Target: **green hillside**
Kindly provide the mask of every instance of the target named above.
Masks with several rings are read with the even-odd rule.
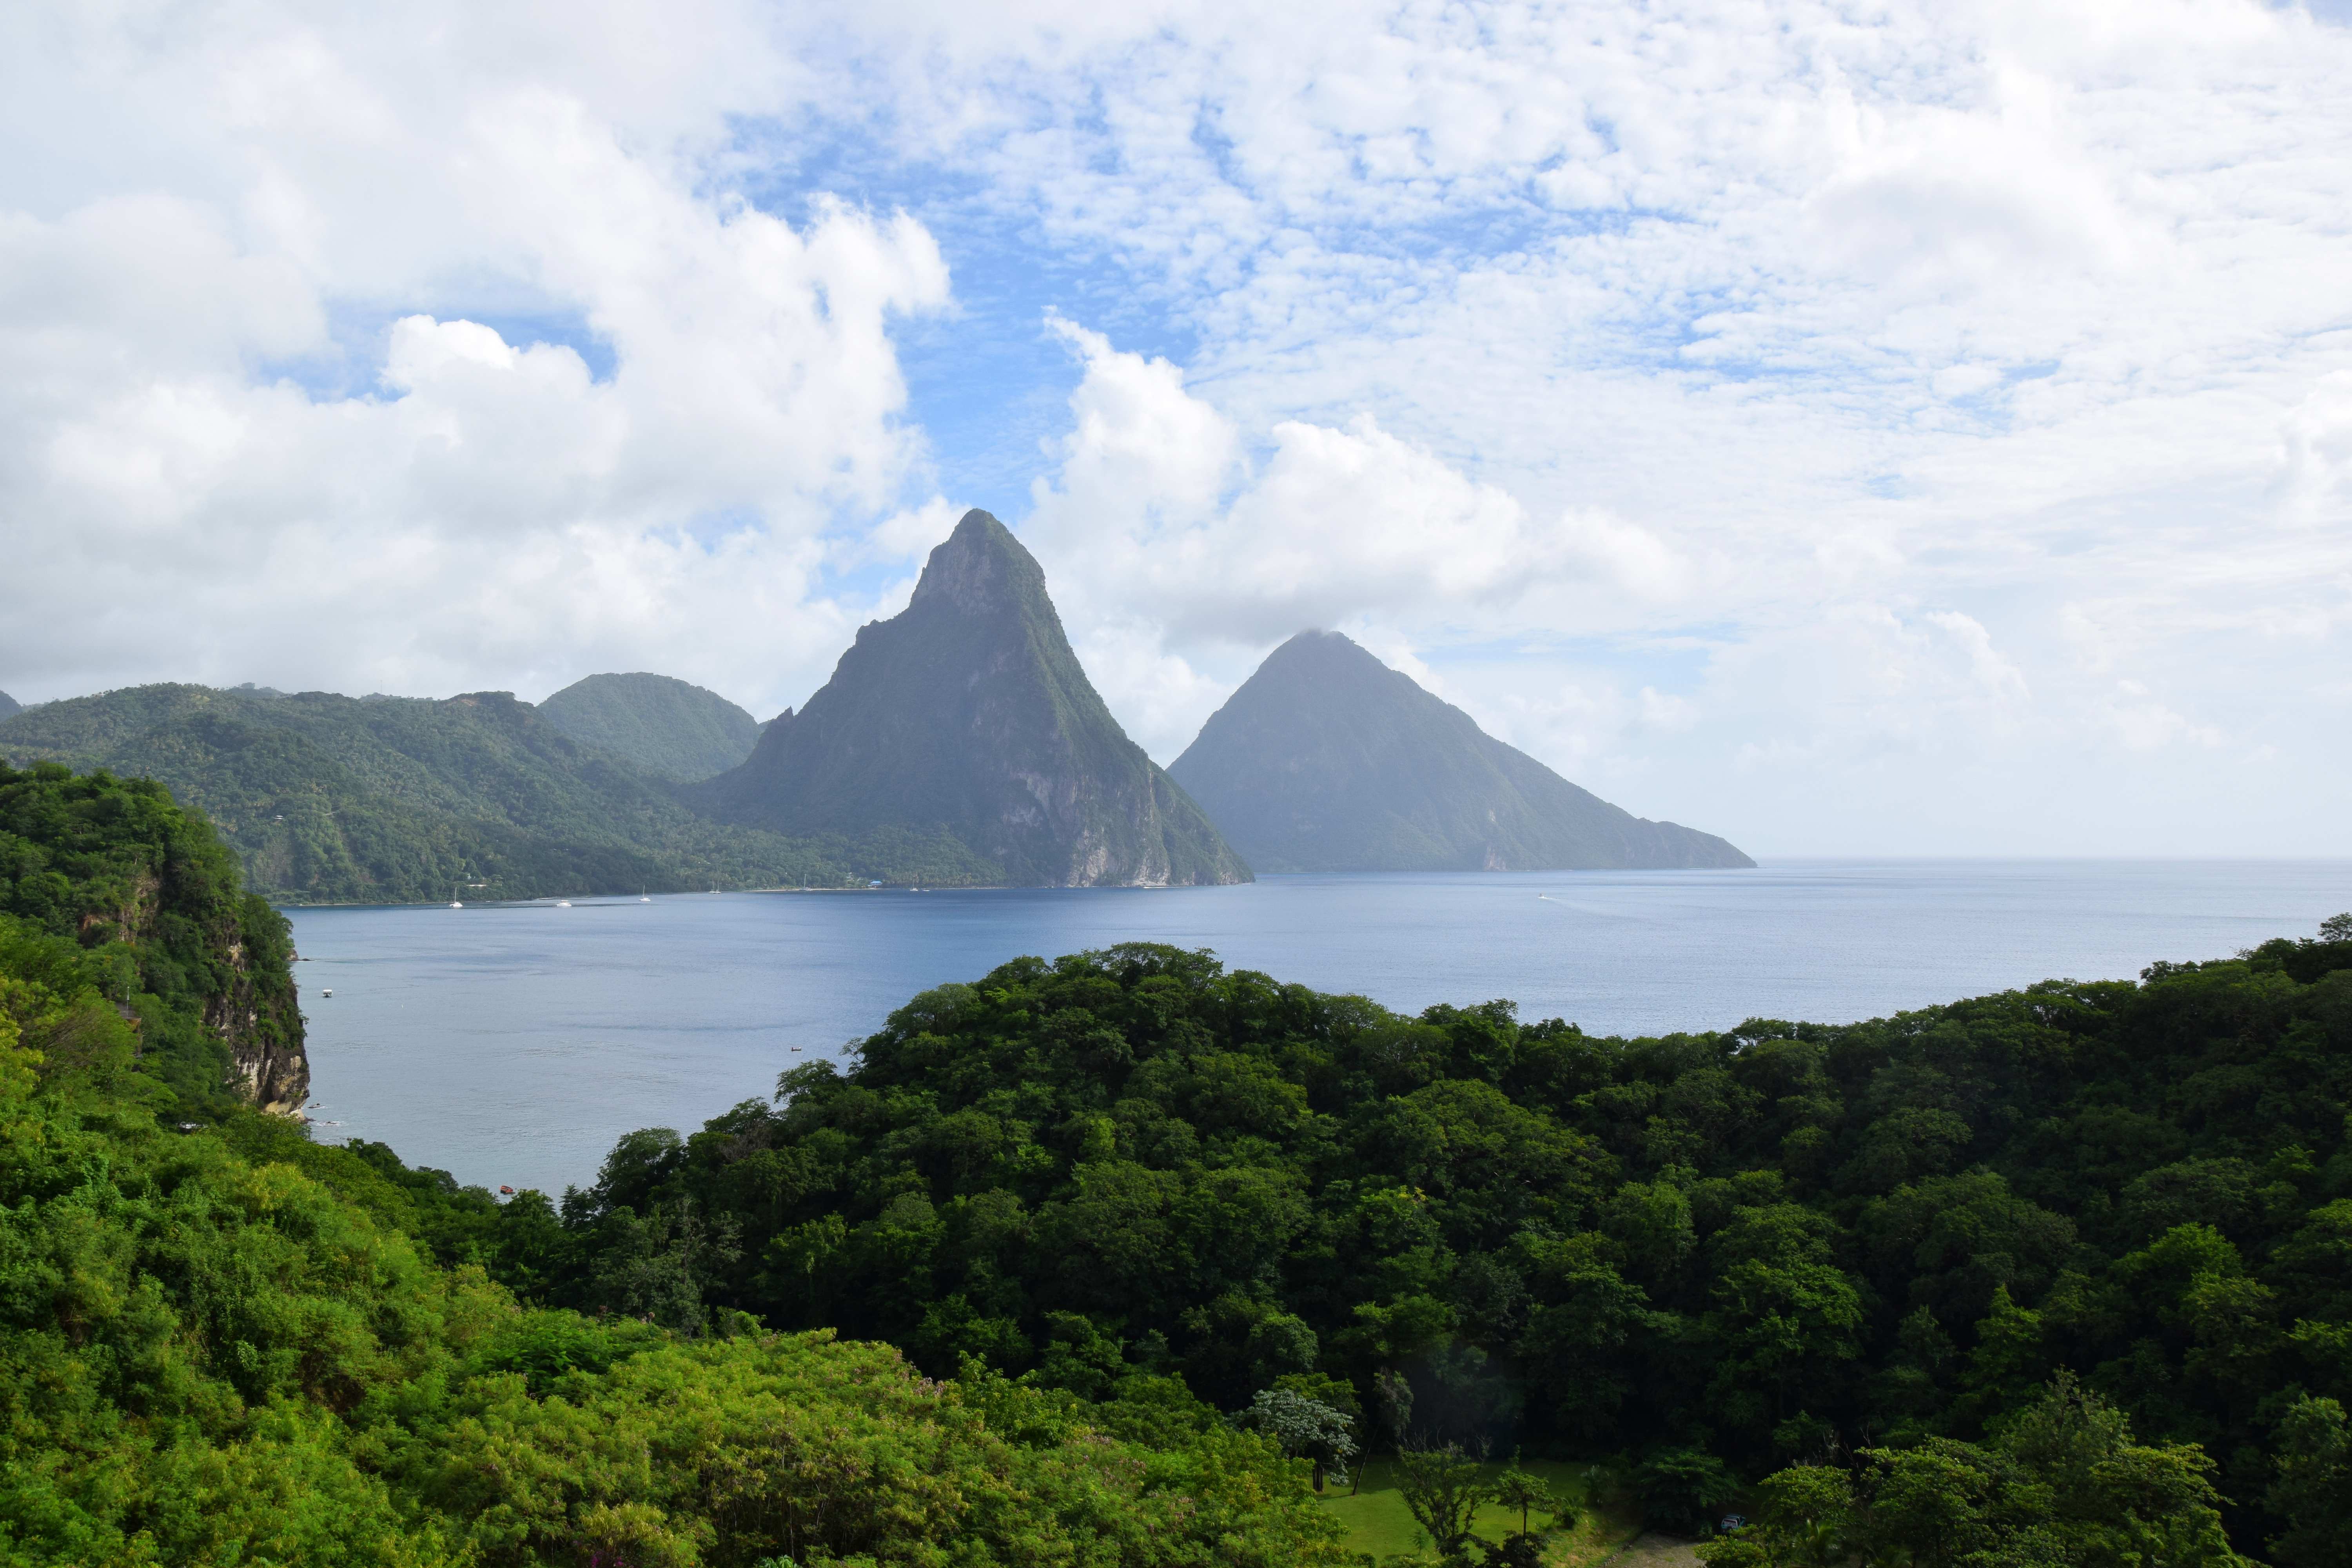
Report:
[[[4,691],[0,691],[0,720],[5,720],[21,710],[21,704]]]
[[[400,902],[446,900],[460,889],[482,898],[778,885],[837,885],[870,878],[940,883],[993,880],[992,869],[940,833],[908,833],[800,841],[704,819],[677,800],[667,782],[577,742],[507,693],[476,693],[443,700],[230,691],[160,684],[43,705],[0,722],[0,756],[152,777],[213,820],[241,858],[251,886],[277,901]]]
[[[783,833],[856,836],[885,827],[942,827],[1018,885],[1186,885],[1248,880],[1250,873],[1196,805],[1120,730],[1070,648],[1036,561],[992,515],[973,510],[930,557],[907,611],[862,628],[828,682],[797,715],[772,721],[748,761],[692,793],[719,816]]]
[[[1484,733],[1473,720],[1336,632],[1306,632],[1279,647],[1213,717],[1169,772],[1212,816],[1236,849],[1260,870],[1330,872],[1748,867],[1753,861],[1722,838],[1669,823],[1641,819],[1561,778],[1535,760]]]
[[[72,774],[54,763],[19,772],[0,763],[0,971],[36,986],[41,1020],[16,1007],[22,1044],[43,1051],[53,1067],[77,1065],[105,1075],[136,1064],[162,1104],[205,1115],[238,1102],[290,1111],[306,1100],[310,1071],[291,970],[292,942],[285,918],[242,887],[234,858],[205,824],[184,812],[152,782]]]
[[[842,1342],[832,1332],[778,1333],[732,1313],[673,1330],[635,1312],[589,1317],[536,1307],[477,1260],[551,1223],[545,1204],[498,1202],[368,1145],[330,1149],[185,1076],[167,1024],[199,1029],[215,1002],[286,996],[282,920],[237,889],[232,860],[204,825],[148,785],[46,771],[0,776],[0,1564],[100,1568],[903,1568],[1082,1564],[1110,1568],[1338,1568],[1349,1560],[1297,1464],[1265,1440],[1210,1420],[1130,1426],[1051,1389],[1018,1386],[974,1368],[951,1383],[923,1379],[889,1346]],[[734,1244],[724,1231],[703,1234],[694,1256],[724,1256]],[[659,1258],[611,1274],[658,1282]]]
[[[760,723],[748,712],[713,692],[668,677],[646,673],[591,675],[537,703],[538,714],[581,743],[623,758],[650,773],[679,783],[706,779],[737,765],[749,755],[759,736]]]
[[[2325,1542],[2352,1478],[2352,917],[2311,942],[2274,942],[2231,961],[2152,966],[2142,984],[2057,982],[1849,1026],[1752,1020],[1725,1033],[1604,1039],[1493,1003],[1403,1016],[1158,946],[1015,963],[910,1001],[841,1073],[821,1062],[785,1072],[775,1102],[740,1104],[687,1140],[657,1129],[627,1137],[534,1251],[514,1255],[561,1301],[611,1302],[609,1268],[662,1224],[732,1226],[740,1251],[678,1266],[698,1306],[890,1341],[936,1376],[971,1359],[1097,1399],[1158,1374],[1230,1411],[1287,1377],[1370,1415],[1377,1431],[1626,1463],[1654,1518],[1693,1522],[1749,1479],[1798,1461],[1858,1465],[1855,1485],[1979,1488],[2008,1512],[1980,1520],[1991,1561],[2207,1563],[2217,1488],[2239,1547],[2306,1568],[2342,1568]],[[2171,1555],[2107,1557],[2011,1539],[2042,1509],[2121,1531],[2148,1508],[2180,1529]],[[1895,1510],[1872,1530],[1928,1529]]]

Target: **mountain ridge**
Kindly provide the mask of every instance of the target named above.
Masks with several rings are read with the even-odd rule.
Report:
[[[460,887],[483,899],[767,886],[840,886],[869,880],[986,881],[990,868],[940,835],[904,831],[858,839],[797,840],[701,818],[676,795],[676,786],[601,750],[582,745],[509,692],[476,692],[443,700],[307,693],[265,697],[168,682],[50,703],[0,722],[0,756],[156,778],[182,803],[207,816],[243,860],[248,884],[278,902],[386,903],[446,900]]]
[[[1263,870],[1307,872],[1745,868],[1755,862],[1722,838],[1675,824],[1641,819],[1567,781],[1533,758],[1488,735],[1470,718],[1337,632],[1308,630],[1278,647],[1209,721],[1168,771],[1210,814],[1239,851]]]
[[[1024,886],[1187,885],[1249,880],[1249,870],[1197,805],[1125,734],[1085,674],[1067,641],[1037,562],[992,515],[974,508],[931,555],[905,611],[861,627],[824,689],[770,724],[743,764],[687,793],[721,818],[793,834],[863,832],[887,825],[940,828],[1003,868],[1004,881]]]

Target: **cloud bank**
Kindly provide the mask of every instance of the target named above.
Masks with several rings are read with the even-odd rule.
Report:
[[[429,693],[501,686],[532,698],[593,668],[664,668],[768,710],[805,697],[861,619],[897,608],[920,555],[968,502],[992,503],[1032,542],[1113,710],[1164,761],[1275,641],[1307,625],[1339,625],[1580,783],[1765,852],[2348,854],[2346,628],[2352,576],[2352,34],[2323,15],[2237,0],[1743,7],[1667,5],[635,6],[477,9],[18,7],[0,26],[0,86],[16,104],[0,208],[0,687],[31,699],[167,678]]]

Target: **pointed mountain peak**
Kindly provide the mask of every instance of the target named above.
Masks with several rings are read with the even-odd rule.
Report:
[[[1373,655],[1342,633],[1330,629],[1310,628],[1297,633],[1269,654],[1264,664],[1270,667],[1279,660],[1285,663],[1306,660],[1329,665],[1353,662],[1386,668]]]
[[[974,509],[931,553],[907,610],[862,627],[828,681],[794,716],[772,722],[743,765],[710,783],[704,795],[722,816],[793,835],[947,834],[968,854],[995,864],[1004,880],[1021,885],[1197,884],[1248,880],[1250,873],[1196,805],[1127,737],[1085,674],[1055,612],[1039,563],[994,517]]]
[[[1208,811],[1236,849],[1261,868],[1291,871],[1457,870],[1743,866],[1753,863],[1723,839],[1671,824],[1640,819],[1574,785],[1527,755],[1484,733],[1473,720],[1338,632],[1306,630],[1279,646],[1206,724],[1192,746],[1170,767],[1170,775]]]
[[[1037,562],[1003,524],[985,510],[974,509],[967,512],[948,539],[933,549],[911,600],[911,607],[942,602],[967,612],[1043,600],[1045,595],[1045,575]]]

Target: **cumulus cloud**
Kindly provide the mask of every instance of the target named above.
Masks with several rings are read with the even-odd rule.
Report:
[[[1247,442],[1234,421],[1190,390],[1174,364],[1115,348],[1105,335],[1063,321],[1055,329],[1081,354],[1086,373],[1070,398],[1071,429],[1052,449],[1055,470],[1037,482],[1024,531],[1044,558],[1082,647],[1150,748],[1172,755],[1223,693],[1192,660],[1204,652],[1213,668],[1311,626],[1477,626],[1490,632],[1540,623],[1582,598],[1665,602],[1688,588],[1691,564],[1654,532],[1603,512],[1580,509],[1541,521],[1504,489],[1475,481],[1436,455],[1360,416],[1341,427],[1283,420]]]
[[[818,592],[824,534],[843,520],[887,518],[919,454],[889,332],[893,320],[947,300],[948,268],[920,223],[821,200],[798,226],[714,190],[576,94],[509,79],[451,99],[440,82],[383,79],[354,46],[291,26],[237,49],[207,32],[222,74],[211,96],[175,106],[204,128],[238,139],[258,174],[222,200],[152,192],[98,197],[48,217],[16,211],[0,227],[0,339],[11,365],[0,436],[0,527],[13,568],[0,590],[0,666],[36,693],[165,676],[427,692],[489,683],[543,689],[602,661],[656,662],[768,706],[798,693],[861,607]],[[333,331],[367,296],[436,300],[452,294],[577,323],[574,338],[610,355],[601,375],[572,343],[513,338],[485,321],[411,311],[348,341]],[[405,258],[338,262],[383,232],[357,179],[379,163],[401,166],[387,199],[424,229]],[[327,372],[350,353],[381,357],[348,389]],[[79,635],[58,637],[55,610],[72,605]]]
[[[289,6],[262,1],[139,13],[55,4],[0,14],[0,687],[34,698],[164,676],[422,691],[510,685],[530,696],[595,668],[666,668],[766,710],[803,698],[862,618],[897,607],[920,555],[978,498],[1028,537],[1114,710],[1165,758],[1281,636],[1334,624],[1585,783],[1759,848],[2001,849],[2044,848],[2348,847],[2332,796],[2352,753],[2340,668],[2352,616],[2352,352],[2340,305],[2352,292],[2352,30],[2255,0],[1843,5],[1308,4],[755,4]],[[956,422],[1018,430],[984,473],[956,457]],[[1043,428],[1034,475],[1003,476]]]

